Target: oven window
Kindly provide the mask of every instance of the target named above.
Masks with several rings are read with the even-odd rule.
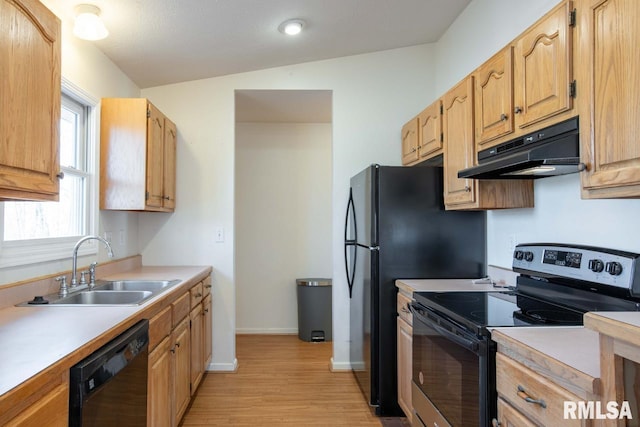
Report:
[[[479,367],[482,358],[472,351],[465,348],[441,335],[434,329],[421,322],[414,322],[413,347],[413,380],[451,425],[458,427],[477,426],[481,416],[480,403],[480,391],[483,383]],[[484,401],[488,396],[482,396]]]

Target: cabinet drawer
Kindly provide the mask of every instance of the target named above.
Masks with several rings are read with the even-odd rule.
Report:
[[[397,310],[398,316],[410,325],[412,325],[412,314],[409,309],[409,305],[411,304],[412,299],[401,293],[397,293]]]
[[[203,283],[203,297],[205,297],[211,293],[212,285],[212,280],[211,276],[206,277],[202,283]]]
[[[496,384],[498,395],[507,401],[519,411],[539,425],[545,425],[582,426],[587,425],[585,420],[578,420],[564,419],[564,401],[571,401],[575,402],[581,399],[538,374],[498,352],[496,356]],[[527,401],[528,398],[535,401]]]
[[[190,294],[190,301],[191,301],[190,305],[191,309],[195,308],[196,306],[197,305],[201,303],[203,296],[203,282],[200,282],[192,288],[191,287]]]
[[[186,292],[174,302],[172,304],[173,319],[172,324],[174,329],[189,313],[190,309],[190,292]]]
[[[149,351],[153,350],[162,340],[170,334],[172,327],[172,310],[171,306],[168,306],[149,321]]]

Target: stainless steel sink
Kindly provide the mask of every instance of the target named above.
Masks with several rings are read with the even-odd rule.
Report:
[[[146,291],[155,292],[177,284],[181,280],[120,280],[116,281],[97,281],[95,290],[108,291]]]
[[[70,289],[72,293],[64,297],[60,297],[56,294],[44,296],[44,300],[49,302],[44,304],[37,304],[25,302],[17,305],[21,306],[43,307],[50,306],[134,306],[142,304],[149,299],[166,291],[182,281],[178,279],[173,280],[122,280],[106,281],[98,280],[93,290],[88,289],[74,292]]]
[[[52,302],[50,304],[61,305],[137,305],[149,298],[154,294],[150,291],[112,291],[94,290],[92,291],[85,291],[79,292]]]

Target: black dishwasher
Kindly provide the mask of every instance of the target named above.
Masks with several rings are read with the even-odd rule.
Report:
[[[71,388],[70,393],[70,402],[69,425],[73,427],[78,426],[116,426],[120,427],[147,426],[147,375],[149,338],[148,333],[148,320],[142,320],[107,344],[71,368],[70,373]]]

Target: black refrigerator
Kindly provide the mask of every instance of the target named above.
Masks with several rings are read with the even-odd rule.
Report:
[[[396,295],[395,279],[477,278],[486,275],[486,219],[485,212],[445,211],[443,200],[443,171],[441,167],[424,166],[404,167],[373,165],[351,178],[345,225],[345,264],[350,300],[350,364],[356,379],[367,401],[378,416],[399,416],[403,414],[397,402]]]

